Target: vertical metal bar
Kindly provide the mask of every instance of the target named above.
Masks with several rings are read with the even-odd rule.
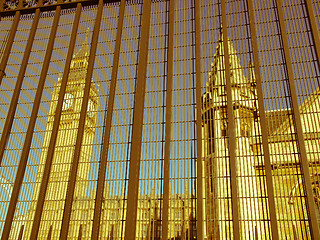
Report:
[[[41,218],[43,208],[50,174],[54,153],[60,122],[61,115],[62,105],[67,84],[68,77],[76,39],[82,7],[81,3],[78,3],[75,15],[68,51],[65,65],[61,84],[59,96],[57,104],[51,136],[49,144],[47,157],[40,189],[36,208],[35,215],[32,227],[30,239],[37,239]]]
[[[103,6],[103,0],[99,0],[94,28],[93,32],[87,71],[86,76],[84,92],[81,109],[78,129],[75,148],[73,156],[72,164],[68,182],[67,192],[65,202],[62,223],[60,235],[60,240],[66,240],[68,236],[68,231],[72,208],[73,199],[76,182],[77,174],[82,144],[85,129],[86,115],[89,97],[95,57],[97,46],[102,15],[104,7]]]
[[[18,240],[22,240],[23,235],[24,231],[24,225],[22,225],[19,232]]]
[[[30,54],[34,38],[39,20],[40,16],[40,9],[37,9],[35,13],[34,19],[32,25],[28,39],[27,44],[25,51],[15,87],[13,96],[11,101],[9,110],[4,127],[0,142],[2,153],[0,159],[2,160],[4,150],[7,143],[12,126],[13,121],[16,109],[18,102],[20,91],[24,77]],[[6,219],[3,230],[2,240],[9,238],[10,231],[15,210],[15,204],[9,204],[9,206]],[[15,197],[16,194],[19,195],[19,189],[14,185],[11,197]],[[20,175],[17,175],[15,183],[19,180]]]
[[[282,42],[288,77],[288,82],[290,90],[292,104],[293,110],[294,124],[296,132],[297,140],[298,150],[300,154],[300,161],[302,173],[304,181],[305,192],[306,196],[306,200],[309,217],[312,239],[320,239],[319,227],[318,226],[316,214],[316,209],[314,200],[312,187],[308,160],[306,152],[302,127],[299,110],[299,107],[295,85],[291,60],[290,55],[288,41],[287,39],[285,25],[282,8],[280,0],[276,0],[277,10],[278,15],[281,34],[281,38]]]
[[[40,14],[40,10],[36,13],[28,39],[27,45],[25,50],[21,66],[19,72],[16,84],[10,105],[8,113],[3,130],[0,141],[0,166],[1,164],[6,145],[8,140],[12,125],[18,100],[19,98],[20,90],[24,77],[25,72],[30,54],[35,33],[39,18]],[[16,14],[6,47],[1,64],[0,78],[1,82],[4,75],[4,70],[9,56],[13,41],[20,17],[20,13],[19,10]]]
[[[80,224],[78,236],[78,240],[81,240],[82,238],[82,224]]]
[[[309,22],[311,26],[311,29],[314,45],[317,57],[317,62],[320,69],[320,47],[318,43],[320,42],[319,31],[319,30],[317,27],[317,22],[314,13],[313,6],[311,0],[305,0],[305,3],[307,10]]]
[[[7,65],[8,60],[11,49],[15,35],[17,31],[18,26],[20,19],[21,14],[18,10],[15,14],[11,28],[9,36],[7,42],[6,47],[3,54],[0,65],[0,85],[1,85],[3,77],[5,76],[5,71],[4,71]],[[1,141],[0,142],[0,166],[1,164],[3,155],[5,148],[5,143]],[[3,141],[6,140],[5,142],[8,140],[4,139]]]
[[[267,126],[267,123],[263,98],[263,92],[261,78],[259,59],[256,34],[255,28],[255,24],[253,4],[253,0],[247,0],[248,6],[249,21],[251,36],[254,67],[256,78],[256,85],[260,118],[262,140],[263,152],[265,168],[266,181],[267,187],[268,203],[268,207],[271,224],[272,240],[278,240],[279,238],[278,229],[276,215],[276,209],[274,195],[272,175],[272,171],[268,141],[268,132],[267,128],[262,126]]]
[[[175,6],[175,0],[170,0],[169,17],[169,25],[168,42],[167,65],[167,78],[166,101],[166,110],[165,133],[165,145],[164,162],[164,166],[163,173],[164,171],[163,180],[163,200],[162,229],[162,233],[161,240],[168,240],[168,223],[169,201],[170,192],[169,188],[170,166],[170,156],[171,134],[171,124],[172,98],[173,64],[174,40],[174,22],[175,12],[174,14]]]
[[[295,225],[293,225],[293,236],[294,240],[298,240],[296,229]]]
[[[255,240],[260,240],[258,239],[259,235],[257,227],[257,224],[254,229],[254,236]]]
[[[38,0],[37,5],[37,7],[42,7],[43,5],[43,0]]]
[[[15,13],[15,15],[11,28],[9,36],[7,42],[6,47],[1,60],[0,67],[0,85],[1,85],[3,77],[5,76],[5,70],[9,56],[12,46],[16,32],[19,22],[21,14],[20,10]],[[1,155],[1,151],[2,149],[0,145],[0,164],[3,154],[3,152]]]
[[[20,10],[15,13],[15,15],[11,28],[9,36],[7,40],[6,48],[5,49],[0,65],[0,85],[1,85],[3,77],[5,76],[5,70],[9,56],[12,46],[16,32],[19,22],[21,14]],[[1,157],[0,160],[1,162]]]
[[[51,240],[52,234],[52,226],[51,224],[48,232],[47,239],[47,240]],[[32,239],[31,237],[30,239]]]
[[[18,9],[22,9],[23,7],[23,1],[25,0],[18,0],[18,4],[17,7]]]
[[[52,51],[54,42],[54,39],[56,32],[59,20],[61,8],[62,7],[58,6],[56,12],[51,31],[50,37],[47,48],[45,57],[40,76],[39,82],[34,101],[34,103],[27,131],[26,137],[23,148],[17,172],[17,176],[15,180],[13,189],[9,205],[7,217],[6,221],[12,222],[21,187],[23,180],[28,159],[34,129],[37,115],[40,104],[41,97],[50,61]]]
[[[195,0],[194,3],[195,25],[195,46],[196,80],[196,112],[197,146],[197,193],[196,191],[197,197],[197,239],[203,239],[203,183],[203,179],[202,172],[203,174],[202,157],[203,159],[202,152],[202,134],[201,100],[201,32],[200,25],[201,27],[200,20],[200,0]]]
[[[118,21],[117,32],[113,61],[111,79],[108,101],[108,106],[107,110],[106,123],[102,153],[101,161],[99,169],[96,195],[94,213],[92,232],[91,239],[94,240],[98,240],[100,228],[101,209],[102,207],[103,195],[105,184],[105,180],[107,163],[109,146],[111,129],[113,113],[113,109],[115,96],[117,79],[120,54],[121,46],[122,30],[123,26],[125,9],[125,0],[121,0],[120,5]]]
[[[140,165],[141,151],[142,133],[143,117],[144,107],[145,85],[146,81],[147,61],[148,54],[149,34],[150,27],[151,5],[151,0],[145,0],[143,3],[142,22],[141,31],[141,39],[140,44],[138,66],[136,91],[134,107],[133,122],[132,136],[131,153],[129,175],[128,192],[127,209],[126,222],[125,235],[125,239],[129,240],[131,239],[135,239],[136,233],[137,208],[138,196]]]
[[[233,234],[233,240],[240,240],[239,212],[238,201],[238,192],[236,168],[236,135],[233,108],[232,92],[231,85],[230,62],[228,45],[227,28],[226,8],[225,4],[225,0],[221,0],[221,5],[222,23],[223,39],[224,60],[225,72],[226,90],[227,98],[227,116],[228,126],[229,160],[231,184],[231,190],[232,212]]]

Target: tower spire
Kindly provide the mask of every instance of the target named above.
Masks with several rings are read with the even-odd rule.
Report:
[[[82,78],[84,79],[85,78],[84,74],[85,74],[87,69],[89,57],[89,40],[88,42],[89,36],[89,28],[87,28],[85,39],[77,53],[74,55],[73,56],[71,64],[71,69],[74,73],[74,71],[80,72],[78,71],[81,70],[83,74]],[[73,79],[72,78],[72,73],[71,71],[69,78]]]
[[[85,40],[82,45],[78,52],[74,55],[73,59],[75,60],[76,59],[87,59],[89,56],[89,40],[88,42],[89,34],[89,28],[87,28],[86,33]]]

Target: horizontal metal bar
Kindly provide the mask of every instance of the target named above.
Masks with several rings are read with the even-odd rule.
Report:
[[[35,13],[36,9],[40,8],[41,12],[51,11],[55,10],[58,5],[62,8],[60,9],[65,9],[76,8],[78,3],[81,3],[82,5],[83,6],[98,5],[99,0],[80,0],[76,1],[67,1],[65,2],[57,1],[57,3],[44,5],[42,4],[38,4],[35,6],[24,6],[20,7],[18,6],[14,9],[9,9],[5,10],[4,8],[2,11],[0,7],[0,17],[5,16],[11,16],[15,14],[15,12],[19,11],[23,14],[28,14]],[[120,0],[104,0],[104,4],[120,2]],[[164,0],[159,0],[162,1],[166,1]]]
[[[63,9],[76,8],[78,3],[82,3],[82,6],[94,5],[98,5],[98,0],[80,0],[76,1],[69,2],[63,2],[57,1],[57,3],[53,4],[41,5],[26,7],[27,6],[18,7],[14,9],[4,10],[0,12],[0,16],[7,16],[14,15],[16,11],[21,11],[22,14],[29,14],[33,13],[37,10],[36,9],[40,8],[41,12],[50,11],[51,11],[55,10],[57,6],[59,6]],[[111,3],[118,2],[121,0],[104,0],[105,3]]]

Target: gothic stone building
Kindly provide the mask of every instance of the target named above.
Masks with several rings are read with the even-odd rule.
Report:
[[[293,122],[291,109],[271,109],[266,111],[268,125],[261,127],[257,99],[255,74],[249,61],[248,68],[242,67],[236,51],[228,38],[228,47],[230,58],[232,100],[233,108],[233,119],[235,124],[236,152],[237,186],[241,239],[254,239],[254,237],[264,235],[267,239],[271,238],[264,226],[268,217],[263,154],[262,148],[261,131],[262,127],[268,128],[268,139],[272,170],[273,184],[279,232],[286,235],[280,235],[280,239],[304,239],[307,232],[306,208],[304,201],[304,196],[300,166],[295,143]],[[205,92],[202,97],[202,125],[204,180],[205,187],[204,193],[205,197],[206,239],[225,239],[232,235],[232,226],[229,222],[232,218],[228,139],[226,85],[224,67],[223,38],[220,38],[210,70]],[[314,197],[317,208],[319,204],[319,160],[314,157],[314,153],[319,147],[319,122],[315,121],[318,117],[316,111],[319,107],[319,88],[313,94],[303,101],[299,109],[301,118],[314,193]]]

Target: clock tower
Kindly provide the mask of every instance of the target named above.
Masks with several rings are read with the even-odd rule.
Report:
[[[89,55],[88,32],[85,41],[79,50],[73,57],[70,68],[61,114],[61,118],[56,143],[54,155],[45,199],[38,238],[41,239],[46,239],[50,228],[52,229],[52,234],[51,239],[58,239],[60,232],[64,206],[73,157],[76,141],[85,84]],[[75,190],[74,195],[75,200],[85,197],[92,153],[92,145],[94,138],[97,118],[98,98],[98,91],[95,84],[91,84],[89,99],[85,124],[85,128],[81,150]],[[39,195],[39,191],[47,156],[47,153],[51,135],[62,79],[58,78],[57,84],[55,86],[52,94],[44,139],[36,180],[31,206],[29,211],[27,224],[24,235],[24,239],[29,239],[36,206]],[[79,213],[71,215],[71,223],[73,216]]]

